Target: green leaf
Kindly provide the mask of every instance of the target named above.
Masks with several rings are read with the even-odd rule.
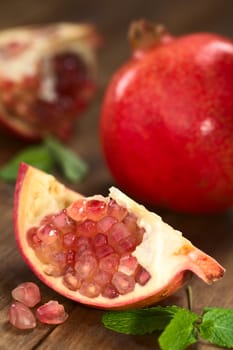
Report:
[[[159,344],[162,350],[181,350],[186,349],[190,345],[197,342],[197,333],[196,329],[195,324],[198,318],[198,315],[189,311],[185,309],[180,309],[174,316],[174,317],[171,321],[167,326],[159,338]]]
[[[160,331],[164,329],[172,319],[179,309],[177,306],[173,306],[163,307],[158,306],[149,308],[126,311],[107,312],[103,315],[102,320],[105,327],[114,331],[127,334],[135,334],[142,335],[147,333],[151,333],[155,331]]]
[[[45,146],[41,145],[39,146],[32,146],[24,150],[19,153],[13,158],[3,167],[0,170],[0,178],[1,178],[6,181],[10,182],[14,182],[16,179],[18,171],[18,167],[20,162],[24,162],[36,167],[44,171],[49,172],[52,170],[53,166],[53,160],[50,154]]]
[[[216,345],[224,347],[233,348],[233,309],[213,308],[205,308],[203,313],[202,322],[199,327],[201,337],[207,340]]]
[[[73,151],[66,147],[55,139],[51,137],[49,137],[44,140],[44,143],[54,159],[56,163],[62,170],[65,177],[70,181],[74,183],[80,182],[86,175],[88,170],[87,166],[81,158],[76,155]]]

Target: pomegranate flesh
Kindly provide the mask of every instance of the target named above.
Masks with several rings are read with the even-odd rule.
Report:
[[[194,213],[207,213],[223,211],[232,206],[233,200],[233,40],[213,33],[197,33],[176,37],[172,36],[164,30],[146,22],[140,21],[133,24],[130,31],[130,38],[133,48],[133,57],[114,74],[107,87],[101,111],[100,130],[103,152],[108,166],[118,185],[132,197],[150,205],[169,208],[173,210]]]
[[[78,302],[99,308],[112,309],[121,309],[147,305],[160,300],[173,293],[182,286],[192,272],[198,276],[207,283],[211,283],[223,276],[224,270],[216,261],[195,247],[177,231],[162,221],[159,216],[151,212],[128,197],[113,186],[108,197],[97,195],[89,197],[85,197],[66,188],[53,177],[37,169],[22,163],[20,167],[15,191],[14,210],[15,236],[18,246],[25,260],[39,278],[50,287],[59,293]]]
[[[73,128],[74,121],[86,108],[92,99],[96,89],[96,63],[95,50],[98,45],[99,39],[93,26],[85,24],[65,24],[50,25],[42,27],[26,27],[0,31],[0,122],[11,130],[16,132],[20,136],[32,139],[43,137],[46,133],[51,133],[64,140],[69,137]]]

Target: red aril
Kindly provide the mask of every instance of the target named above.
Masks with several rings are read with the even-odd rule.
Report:
[[[30,309],[25,305],[17,301],[14,301],[10,306],[8,315],[9,321],[13,326],[19,329],[31,329],[36,327],[36,321],[35,317]]]
[[[118,185],[131,196],[150,205],[169,208],[178,211],[197,213],[206,213],[222,211],[233,205],[233,51],[233,40],[213,33],[198,33],[177,37],[173,37],[160,28],[142,21],[133,24],[130,33],[130,39],[133,45],[133,57],[115,73],[107,87],[101,111],[100,130],[104,156],[109,167]]]
[[[23,257],[38,277],[45,283],[59,293],[73,300],[95,307],[109,309],[121,309],[152,304],[173,293],[183,285],[192,272],[198,276],[207,283],[211,283],[224,275],[224,269],[216,261],[195,247],[177,231],[163,222],[159,216],[151,212],[128,197],[113,186],[108,197],[97,195],[85,198],[79,194],[68,189],[57,181],[54,177],[25,164],[21,164],[19,171],[15,193],[14,216],[16,240]],[[67,231],[63,224],[58,230],[57,241],[34,239],[32,245],[31,232],[37,236],[46,221],[46,225],[51,225],[54,218],[65,213],[70,234],[77,238],[71,239],[72,249],[65,242],[64,237]],[[89,230],[85,222],[93,221],[96,227],[101,226],[104,219],[111,222],[104,234],[94,230]],[[115,222],[109,219],[109,212],[113,213],[113,205]]]
[[[20,302],[29,307],[33,307],[40,302],[41,298],[40,291],[38,287],[35,283],[31,282],[26,282],[22,283],[12,290],[12,294],[11,292],[13,299],[14,299]]]
[[[58,303],[57,301],[52,300],[42,305],[38,308],[37,307],[36,314],[37,318],[41,323],[50,324],[60,324],[65,322],[68,317],[68,315],[65,311],[64,306]]]

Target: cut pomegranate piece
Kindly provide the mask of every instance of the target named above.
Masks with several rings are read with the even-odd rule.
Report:
[[[121,272],[115,272],[113,276],[112,283],[116,288],[120,294],[126,294],[133,291],[134,290],[135,282],[134,277],[130,276],[127,275]]]
[[[92,99],[96,90],[96,66],[95,49],[99,40],[93,26],[63,23],[40,27],[26,27],[0,31],[1,52],[0,63],[0,81],[1,111],[0,120],[5,126],[19,135],[31,139],[35,139],[43,137],[45,133],[51,133],[63,139],[68,139],[72,131],[74,121],[87,106]],[[9,49],[17,46],[18,50]],[[11,70],[13,65],[15,69]]]
[[[20,302],[29,307],[33,307],[38,303],[40,302],[41,298],[39,287],[34,283],[32,282],[27,282],[19,284],[15,289],[13,289],[11,294],[12,294],[13,299],[14,299]]]
[[[9,321],[13,326],[19,329],[31,329],[36,327],[36,320],[31,310],[25,305],[21,303],[16,301],[11,304],[9,308],[9,311],[8,315]]]
[[[96,196],[83,199],[80,195],[69,190],[59,183],[53,177],[22,163],[17,183],[15,202],[15,227],[18,246],[37,276],[56,291],[76,301],[100,308],[112,309],[121,309],[147,305],[156,302],[173,293],[184,284],[192,272],[208,283],[220,278],[225,270],[213,259],[195,247],[177,231],[163,222],[159,216],[150,212],[115,188],[111,188],[109,197]],[[62,224],[57,226],[59,245],[56,241],[48,243],[33,238],[36,232],[45,225],[50,226],[57,215]],[[90,232],[79,235],[78,225],[84,227],[83,223],[93,221],[96,228],[88,238]],[[118,213],[113,218],[118,221],[111,225],[106,223],[110,222],[108,210],[112,212]],[[104,233],[98,232],[98,227],[108,226],[108,230]],[[73,222],[73,229],[68,225],[70,212]],[[30,213],[30,225],[25,217],[25,213]],[[67,208],[63,213],[68,216],[67,221],[61,212],[62,208]],[[53,206],[53,215],[51,211],[50,201]],[[67,229],[62,223],[67,223]],[[37,201],[32,200],[36,197]]]
[[[37,308],[36,313],[37,318],[41,323],[50,324],[60,324],[65,322],[68,317],[68,315],[65,311],[64,306],[58,303],[57,301],[52,300],[48,302]]]

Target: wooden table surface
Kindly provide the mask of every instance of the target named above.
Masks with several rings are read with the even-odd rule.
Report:
[[[131,0],[118,1],[100,0],[89,4],[86,0],[54,0],[40,1],[24,0],[18,1],[8,0],[0,3],[0,28],[28,24],[70,20],[71,21],[90,21],[96,24],[105,38],[105,46],[99,54],[99,91],[94,102],[90,108],[77,123],[77,129],[73,138],[70,142],[70,146],[82,156],[88,163],[91,171],[86,180],[74,188],[86,195],[97,193],[107,194],[107,190],[114,182],[104,163],[98,137],[98,121],[101,101],[105,87],[112,73],[130,54],[126,38],[127,27],[132,20],[144,17],[159,22],[163,22],[175,35],[195,31],[214,31],[228,36],[233,37],[232,13],[233,9],[233,2],[229,0],[222,2],[218,0],[209,0],[147,1]],[[14,189],[13,185],[0,182],[0,311],[0,350],[26,350],[30,349],[53,350],[63,349],[70,350],[86,350],[99,349],[115,350],[122,349],[133,350],[156,349],[156,341],[154,336],[137,337],[117,334],[107,330],[101,324],[101,311],[88,308],[65,299],[59,296],[40,282],[24,263],[16,247],[14,236],[12,218],[13,194]],[[233,209],[224,214],[205,216],[196,216],[177,214],[167,211],[159,211],[164,220],[183,231],[186,237],[192,240],[194,244],[215,257],[228,270],[225,276],[221,281],[210,287],[195,278],[190,283],[193,293],[194,311],[200,311],[205,306],[233,307]],[[56,327],[40,325],[32,331],[19,331],[10,326],[7,320],[7,311],[11,298],[10,293],[15,286],[24,281],[35,281],[41,287],[43,300],[57,299],[63,303],[69,313],[69,319],[62,325]],[[19,149],[26,146],[20,141],[0,134],[0,165],[8,159]],[[186,294],[184,288],[167,302],[187,306]],[[193,349],[217,349],[216,347],[198,343]]]

